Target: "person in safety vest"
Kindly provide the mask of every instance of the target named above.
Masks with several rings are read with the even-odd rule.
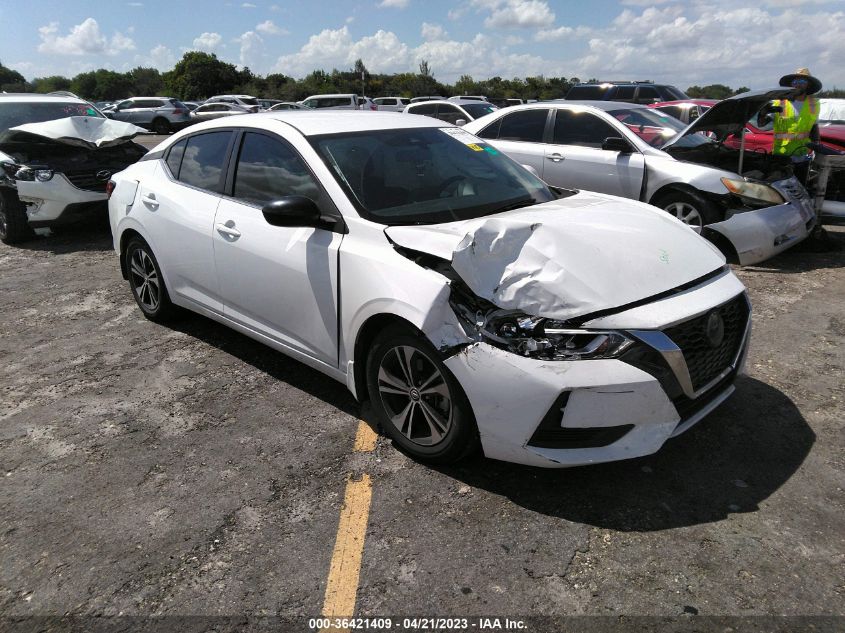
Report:
[[[773,154],[790,156],[802,161],[809,152],[808,143],[819,141],[818,125],[819,107],[818,98],[811,96],[822,90],[822,83],[816,78],[812,76],[808,68],[800,68],[794,73],[783,76],[778,84],[784,87],[791,87],[793,91],[789,98],[774,101],[771,107],[766,109],[758,120],[762,125],[768,121],[768,114],[773,113]]]

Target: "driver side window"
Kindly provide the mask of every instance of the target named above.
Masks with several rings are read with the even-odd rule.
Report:
[[[244,136],[237,164],[234,185],[234,197],[251,204],[262,206],[274,200],[293,195],[302,195],[319,203],[320,190],[301,158],[290,146],[278,140],[262,134],[247,132]]]
[[[559,108],[556,113],[553,138],[554,144],[582,146],[601,149],[604,140],[609,137],[623,136],[609,124],[589,112],[578,112]]]

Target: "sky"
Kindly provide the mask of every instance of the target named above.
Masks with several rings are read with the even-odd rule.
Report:
[[[109,0],[102,2],[0,0],[0,62],[30,79],[53,75],[71,76],[101,67],[123,72],[141,65],[169,71],[187,50],[201,50],[260,75],[280,73],[300,78],[315,70],[350,69],[359,57],[371,73],[416,72],[420,61],[427,60],[437,81],[453,83],[464,73],[478,80],[497,76],[508,78],[540,75],[608,80],[651,80],[685,89],[692,85],[722,84],[760,89],[777,85],[779,77],[805,66],[829,88],[845,88],[845,0],[766,0],[746,4],[724,0],[673,1],[669,0],[376,0],[329,2],[323,0],[223,2],[208,0]]]

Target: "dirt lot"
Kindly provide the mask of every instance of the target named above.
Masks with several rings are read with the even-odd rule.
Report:
[[[764,265],[737,271],[750,290],[754,311],[754,333],[747,377],[739,379],[737,393],[711,417],[649,458],[563,471],[536,470],[478,458],[457,468],[430,468],[407,459],[381,437],[373,453],[352,451],[361,410],[342,385],[202,317],[190,317],[169,328],[142,319],[120,274],[106,224],[92,223],[14,248],[0,246],[0,479],[0,614],[7,616],[82,614],[319,616],[348,477],[371,476],[372,500],[357,590],[356,615],[563,616],[845,615],[845,531],[843,527],[845,371],[845,253],[790,252]],[[833,235],[845,246],[845,230]],[[844,619],[824,621],[841,628]]]

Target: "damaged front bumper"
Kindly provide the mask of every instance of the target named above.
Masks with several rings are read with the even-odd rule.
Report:
[[[638,346],[618,358],[574,361],[549,361],[523,357],[482,341],[466,347],[443,361],[463,386],[473,410],[486,457],[542,467],[567,467],[634,458],[654,453],[670,438],[685,432],[717,407],[734,391],[733,381],[743,368],[750,335],[750,306],[739,282],[729,274],[678,295],[589,323],[584,326],[629,325],[626,333],[637,339]],[[703,326],[715,311],[725,318],[725,347],[714,352],[724,360],[709,368],[701,363],[712,363],[713,354],[700,355],[690,337],[702,336]],[[655,327],[655,318],[679,318]],[[721,303],[713,307],[714,295]]]
[[[736,251],[739,265],[757,264],[786,250],[809,236],[816,224],[816,216],[809,196],[796,179],[771,184],[788,201],[782,204],[759,209],[737,212],[724,221],[707,225],[705,231],[714,231],[728,239]]]
[[[77,210],[86,210],[101,207],[104,213],[107,209],[107,196],[105,192],[89,191],[75,187],[63,174],[57,173],[48,181],[16,181],[18,197],[25,206],[29,225],[35,228],[49,226],[64,220],[65,216]]]

